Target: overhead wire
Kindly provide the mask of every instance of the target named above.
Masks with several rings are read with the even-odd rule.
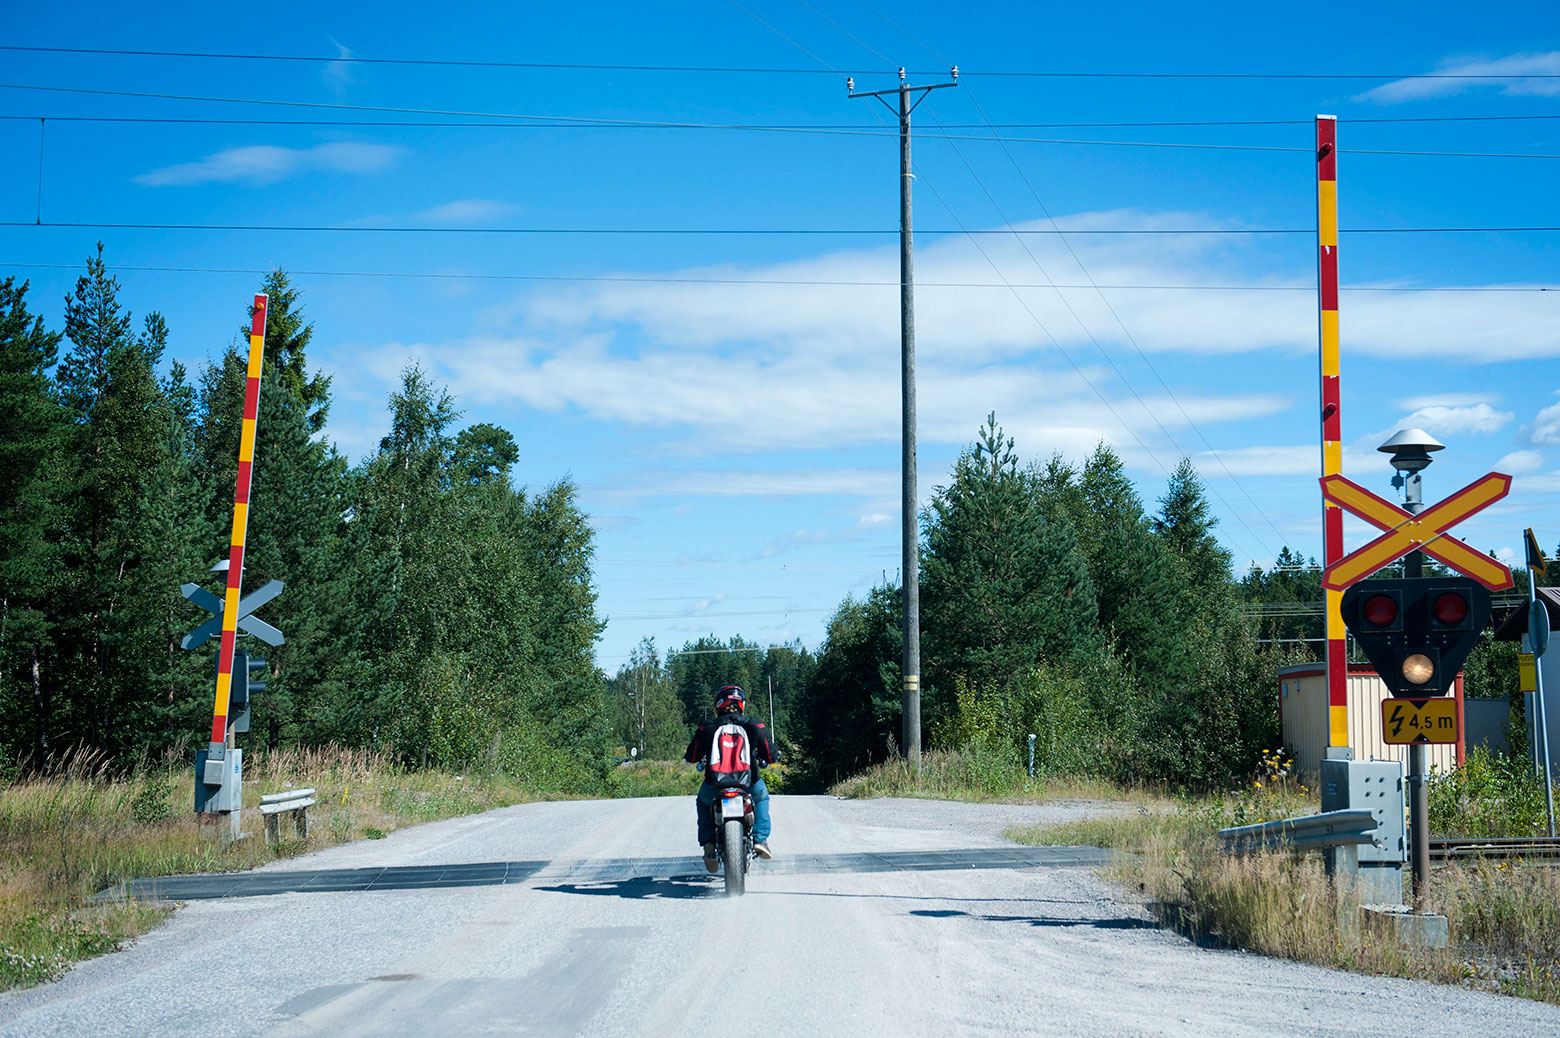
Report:
[[[1145,413],[1151,417],[1161,432],[1176,450],[1181,452],[1184,457],[1185,453],[1180,447],[1175,438],[1160,419],[1138,393],[1107,351],[1080,316],[1064,292],[1059,289],[1053,289],[1057,297],[1062,303],[1079,327],[1084,333],[1093,343],[1096,349],[1106,361],[1128,391],[1143,409]],[[988,187],[958,146],[957,143],[950,139],[948,143],[976,183],[981,189],[997,213],[999,218],[1008,226],[1012,227],[1013,223],[1007,216],[1002,207]],[[1271,546],[1265,544],[1263,538],[1254,531],[1240,513],[1231,507],[1227,501],[1225,501],[1219,493],[1218,488],[1210,485],[1209,488],[1230,513],[1234,514],[1237,520],[1252,538],[1263,550],[1271,552]],[[1028,241],[1021,236],[1015,236],[1017,240],[1043,279],[1048,282],[1053,282],[1053,280],[1042,264],[1039,259],[1030,248]],[[862,4],[875,13],[881,18],[899,31],[913,42],[931,54],[930,48],[922,44],[907,32],[899,28],[897,23],[878,12],[863,0],[861,0]],[[1163,379],[1159,379],[1166,392],[1171,398],[1189,424],[1196,428],[1195,424],[1185,410]],[[935,113],[935,106],[928,106],[928,114],[931,118],[934,124],[938,124],[940,129],[942,128]],[[1088,275],[1087,270],[1083,268],[1081,261],[1076,255],[1076,253],[1072,253],[1073,258],[1088,279],[1092,281],[1092,277]],[[933,187],[934,194],[938,195],[939,201],[943,202],[945,208],[949,208],[939,193],[938,194]],[[978,104],[977,107],[983,119],[986,118],[984,111],[979,109]],[[1050,335],[1048,331],[1048,336],[1055,342],[1055,337]],[[1007,153],[1011,161],[1012,156],[1010,152]],[[1031,186],[1031,193],[1034,193],[1032,185]],[[1015,297],[1018,297],[1018,293],[1014,292]],[[1079,369],[1079,375],[1084,374]],[[1141,439],[1139,440],[1140,447],[1142,445]],[[995,129],[991,130],[995,136]],[[1249,492],[1247,494],[1248,500],[1250,497]],[[1119,316],[1116,320],[1120,323]],[[1197,432],[1201,435],[1200,428]],[[1280,541],[1283,537],[1280,533]],[[939,56],[933,54],[934,58]],[[1004,151],[1007,151],[1005,144]],[[1141,356],[1141,349],[1138,351]],[[1206,436],[1203,441],[1206,443]],[[1065,242],[1065,237],[1061,239]],[[1068,250],[1071,252],[1070,245]],[[952,215],[950,207],[950,215]],[[992,264],[994,268],[996,264]],[[1242,490],[1246,489],[1242,486]],[[999,276],[1002,276],[999,271]]]
[[[1102,356],[1121,382],[1143,410],[1154,422],[1166,439],[1183,457],[1187,457],[1187,453],[1182,447],[1161,419],[1141,396],[1104,346],[1078,313],[1071,301],[1063,291],[1055,289],[1055,294],[1069,314],[1092,343],[1098,353]],[[956,144],[950,142],[950,146],[1005,224],[1013,225],[994,195]],[[1216,486],[1209,484],[1208,488],[1226,509],[1229,513],[1234,515],[1236,519],[1262,550],[1272,553],[1272,547],[1246,523],[1245,518],[1224,499]],[[1166,393],[1188,423],[1211,449],[1206,438],[1163,378],[1159,376],[1159,381]],[[1022,236],[1015,236],[1018,243],[1044,279],[1048,282],[1052,280],[1039,259]],[[1092,280],[1081,260],[1069,247],[1069,254],[1086,278]],[[926,108],[928,115],[936,122],[935,107],[930,105]],[[1252,505],[1258,508],[1259,514],[1264,514],[1256,503],[1253,499]],[[1245,492],[1244,486],[1236,479],[1236,484]],[[1136,350],[1142,358],[1142,349]],[[1042,207],[1049,219],[1049,212]],[[1157,377],[1159,373],[1154,369],[1154,373]],[[1250,500],[1250,495],[1248,491],[1246,495]],[[1281,543],[1283,534],[1279,534]],[[1117,324],[1121,323],[1118,315]],[[1065,235],[1060,240],[1065,241]],[[1137,343],[1133,341],[1134,348]],[[1229,475],[1234,479],[1233,473]]]
[[[639,120],[474,111],[251,98],[31,84],[0,83],[0,89],[82,94],[226,104],[240,104],[347,111],[360,111],[475,119],[512,120],[521,125],[559,125],[581,128],[602,127],[681,130],[717,130],[878,137],[892,134],[885,130],[783,126],[775,124],[730,124],[681,121]],[[1272,153],[1308,153],[1311,149],[1302,147],[1224,143],[1102,140],[1013,136],[1000,138],[1003,142],[1014,143],[1100,147],[1139,147],[1160,149],[1237,151]],[[1488,152],[1349,148],[1349,155],[1545,160],[1560,160],[1560,153]],[[990,135],[928,135],[982,143],[992,142]]]
[[[894,228],[815,228],[801,227],[767,228],[669,227],[491,227],[400,225],[209,224],[121,221],[9,221],[0,221],[0,227],[34,227],[39,228],[222,231],[449,234],[720,236],[873,236],[898,234]],[[922,234],[983,236],[998,235],[1187,235],[1236,236],[1315,234],[1314,228],[1074,228],[922,228]],[[1509,226],[1373,227],[1340,228],[1340,234],[1560,233],[1560,225]]]
[[[567,116],[545,117],[520,114],[473,116],[487,121],[465,121],[313,119],[258,119],[157,116],[51,115],[0,113],[0,121],[32,121],[40,119],[61,122],[155,124],[366,127],[412,128],[637,129],[698,129],[748,131],[807,131],[854,130],[870,136],[893,136],[892,132],[845,123],[707,123],[577,119]],[[1268,119],[1264,120],[1176,120],[979,123],[942,122],[947,129],[1126,128],[1230,127],[1241,126],[1311,126],[1312,119]],[[1560,120],[1560,114],[1350,118],[1349,124],[1402,124],[1456,122],[1490,122],[1538,120]],[[992,137],[982,136],[969,139],[988,142]],[[12,86],[16,89],[45,89],[41,87]],[[912,132],[911,137],[935,136]]]
[[[898,288],[898,281],[877,280],[687,277],[648,275],[580,275],[530,274],[436,271],[381,271],[307,269],[288,268],[289,274],[303,276],[591,283],[790,286],[797,287],[869,287]],[[1136,291],[1241,291],[1314,293],[1314,286],[1294,285],[1179,285],[1062,283],[939,281],[917,280],[917,288],[966,289],[1026,288],[1097,289]],[[1546,293],[1560,295],[1560,286],[1374,286],[1342,286],[1342,292],[1461,293]],[[133,272],[266,275],[274,268],[220,267],[108,264],[110,270]],[[0,268],[29,269],[78,269],[80,264],[0,260]]]
[[[309,55],[16,45],[0,45],[0,51],[109,56],[270,61],[310,63],[553,70],[755,74],[823,74],[821,69],[790,67],[628,64],[624,63],[533,62],[459,59],[362,57],[355,55]],[[961,70],[961,75],[1001,78],[1060,78],[1323,80],[1464,80],[1497,82],[1560,79],[1560,73],[1342,73],[1160,72],[1105,70],[1077,71],[993,70]],[[739,9],[817,60],[816,56],[732,0]],[[913,75],[946,70],[911,70]],[[829,72],[840,74],[831,66]]]
[[[1143,350],[1113,304],[1097,284],[1065,234],[1059,234],[1058,238],[1079,270],[1090,284],[1133,349],[1148,368],[1180,412],[1187,423],[1226,474],[1278,538],[1281,544],[1285,541],[1283,533],[1225,461],[1222,453],[1216,450],[1207,436],[1186,410],[1162,374]],[[1007,146],[1002,144],[1002,150],[1051,227],[1060,230],[1053,216],[1025,171]],[[973,93],[966,88],[965,93],[980,116],[989,123],[989,117]],[[1239,512],[1229,509],[1244,524]]]
[[[649,275],[575,275],[466,272],[300,269],[288,268],[291,275],[346,277],[591,283],[790,286],[799,287],[869,287],[898,288],[899,281],[879,280],[687,277]],[[1315,293],[1314,285],[1182,285],[1009,282],[935,281],[917,280],[917,287],[947,289],[1046,288],[1142,291],[1238,291]],[[1544,293],[1560,295],[1560,286],[1344,286],[1342,292],[1419,293]],[[109,264],[109,269],[130,272],[266,275],[274,268],[218,267]],[[0,260],[0,267],[20,269],[78,269],[80,264]]]
[[[996,275],[1010,291],[1021,307],[1079,377],[1091,390],[1110,413],[1150,460],[1158,466],[1168,478],[1170,470],[1138,435],[1135,429],[1123,418],[1110,401],[1034,311],[1006,278],[1002,271],[973,235],[968,238]],[[918,169],[916,175],[940,202],[957,224],[961,221],[932,182]]]

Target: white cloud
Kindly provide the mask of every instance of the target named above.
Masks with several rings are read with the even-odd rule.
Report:
[[[1296,476],[1320,474],[1321,460],[1319,444],[1294,446],[1256,446],[1214,451],[1203,451],[1196,456],[1199,472],[1206,477],[1215,478],[1229,474],[1237,476],[1264,475]]]
[[[635,496],[690,495],[776,497],[784,498],[810,496],[892,497],[898,494],[900,474],[896,468],[809,468],[805,469],[712,469],[650,474],[633,488],[607,491]]]
[[[1543,460],[1543,454],[1537,450],[1525,449],[1509,453],[1497,461],[1493,470],[1513,475],[1519,475],[1537,472],[1542,468]]]
[[[334,142],[298,149],[269,145],[258,145],[230,148],[198,161],[165,167],[135,177],[138,183],[155,186],[180,186],[219,182],[269,185],[302,173],[320,171],[364,174],[378,172],[390,167],[402,149],[385,145],[354,142]]]
[[[1212,355],[1277,350],[1301,354],[1315,351],[1316,322],[1312,275],[1280,277],[1254,274],[1267,261],[1261,243],[1239,235],[1078,236],[1069,242],[1095,282],[1102,285],[1241,286],[1233,289],[1105,289],[1109,307],[1091,287],[1047,289],[1035,259],[1055,283],[1088,285],[1066,244],[1047,234],[1028,237],[1028,252],[1010,236],[983,237],[984,258],[964,237],[941,237],[919,247],[917,255],[917,330],[920,347],[957,350],[966,362],[976,363],[1062,347],[1083,363],[1099,363],[1095,338],[1114,356],[1131,356],[1112,308],[1146,352]],[[748,284],[670,283],[663,281],[597,283],[525,300],[493,316],[564,328],[634,324],[661,344],[681,350],[754,342],[818,352],[861,349],[897,340],[897,248],[846,251],[768,266],[692,268],[667,274],[674,279],[749,280]],[[1351,293],[1343,319],[1349,353],[1396,358],[1468,361],[1560,356],[1560,293],[1382,292]],[[1206,214],[1115,213],[1069,217],[1063,223],[1148,228],[1218,224]],[[1019,228],[1048,227],[1035,221]]]
[[[1491,392],[1442,392],[1410,397],[1396,401],[1393,405],[1406,411],[1412,411],[1432,407],[1463,407],[1481,404],[1497,404],[1501,395]]]
[[[486,199],[466,199],[451,201],[416,213],[414,219],[420,222],[454,225],[467,225],[485,223],[513,213],[518,208],[508,203]]]
[[[857,540],[866,534],[885,528],[893,517],[883,513],[873,513],[861,517],[856,523],[848,527],[836,529],[820,528],[801,529],[771,540],[761,551],[759,557],[767,559],[795,549],[826,544],[846,543]]]
[[[1420,428],[1442,439],[1450,438],[1459,434],[1492,434],[1509,424],[1515,415],[1511,412],[1498,411],[1485,402],[1469,406],[1451,406],[1437,405],[1422,407],[1406,416],[1397,423],[1396,429]]]
[[[1539,411],[1528,431],[1528,438],[1532,443],[1549,445],[1560,444],[1560,404],[1553,404]]]
[[[524,291],[475,315],[476,334],[436,343],[364,349],[354,359],[391,378],[413,356],[471,404],[513,404],[688,434],[665,447],[690,456],[897,442],[899,434],[897,249],[876,247],[774,264],[685,269],[642,281],[611,281]],[[1243,236],[1166,234],[1135,237],[1079,236],[1068,244],[1037,234],[1028,243],[1050,277],[1069,285],[1085,282],[1078,260],[1101,285],[1230,285],[1305,291],[1105,289],[1112,306],[1175,393],[1173,401],[1139,359],[1099,295],[1091,289],[1035,287],[1043,278],[1023,248],[1007,235],[988,236],[981,246],[1022,299],[1022,305],[965,238],[933,238],[918,253],[918,357],[921,442],[965,445],[991,409],[1030,457],[1081,457],[1104,439],[1134,468],[1167,469],[1196,441],[1186,417],[1203,428],[1281,413],[1296,399],[1258,385],[1220,393],[1201,375],[1178,376],[1177,357],[1272,352],[1284,359],[1314,356],[1316,319],[1309,275],[1286,279],[1265,273],[1263,247]],[[1559,293],[1361,293],[1350,298],[1344,328],[1351,355],[1463,362],[1560,355]],[[1444,435],[1496,432],[1512,420],[1493,393],[1463,393],[1414,396],[1407,423]],[[1315,447],[1270,447],[1223,452],[1224,463],[1241,473],[1315,471]],[[1064,225],[1161,228],[1220,222],[1203,214],[1114,212],[1069,216]],[[1394,427],[1350,454],[1365,457]]]
[[[323,80],[338,97],[354,80],[354,65],[349,61],[337,60],[327,63],[321,74]],[[332,38],[329,42],[339,50],[339,59],[348,59],[354,56],[352,51]]]
[[[1560,79],[1550,78],[1485,79],[1475,78],[1409,78],[1384,84],[1359,95],[1358,99],[1386,105],[1451,95],[1475,89],[1494,87],[1509,96],[1560,96]],[[1455,77],[1509,77],[1560,76],[1560,51],[1539,53],[1521,53],[1493,58],[1453,58],[1440,64],[1432,75]]]

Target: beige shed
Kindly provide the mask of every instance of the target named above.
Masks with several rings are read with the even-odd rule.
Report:
[[[1291,665],[1278,670],[1282,743],[1293,759],[1298,772],[1317,776],[1329,737],[1326,676],[1323,662]],[[1385,684],[1369,664],[1350,663],[1347,671],[1348,739],[1356,760],[1395,760],[1407,763],[1408,746],[1387,744],[1382,738],[1382,701],[1390,696]],[[1463,680],[1461,673],[1455,680],[1459,741],[1455,744],[1434,744],[1428,747],[1428,764],[1433,772],[1446,773],[1461,765],[1464,757],[1466,733]]]

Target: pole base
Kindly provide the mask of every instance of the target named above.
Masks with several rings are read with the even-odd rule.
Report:
[[[1362,905],[1361,910],[1366,926],[1386,934],[1394,935],[1403,947],[1443,949],[1449,947],[1449,929],[1447,916],[1439,914],[1415,912],[1409,905]]]

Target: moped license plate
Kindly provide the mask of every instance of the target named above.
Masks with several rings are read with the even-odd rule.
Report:
[[[722,805],[722,818],[741,818],[745,813],[742,797],[731,797],[723,800]]]

